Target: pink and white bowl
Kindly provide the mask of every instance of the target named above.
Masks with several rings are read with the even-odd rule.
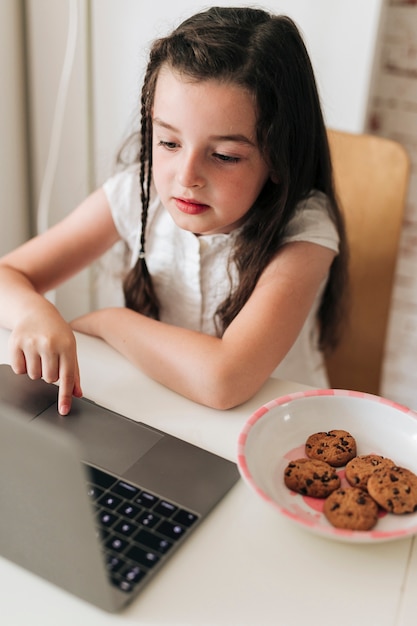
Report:
[[[417,533],[417,514],[395,515],[382,512],[376,526],[370,531],[351,531],[333,528],[322,513],[324,501],[294,493],[285,486],[283,478],[284,471],[289,461],[305,456],[304,443],[309,435],[315,432],[341,429],[349,431],[356,438],[358,455],[374,453],[390,458],[398,465],[409,469],[417,474],[417,413],[405,407],[378,396],[353,391],[325,389],[299,392],[277,398],[260,407],[248,420],[241,431],[238,441],[238,467],[242,477],[249,487],[261,498],[274,507],[277,512],[307,530],[325,537],[343,541],[372,543],[404,538]],[[344,476],[344,468],[337,468],[344,485],[348,486]]]

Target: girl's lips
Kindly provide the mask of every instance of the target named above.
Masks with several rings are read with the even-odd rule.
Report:
[[[208,205],[199,203],[193,201],[180,198],[174,198],[177,208],[182,212],[187,214],[194,215],[200,214],[206,211],[209,207]]]

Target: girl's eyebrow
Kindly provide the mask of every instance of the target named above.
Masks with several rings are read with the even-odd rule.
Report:
[[[218,141],[228,141],[232,142],[245,144],[251,146],[256,147],[255,143],[243,134],[233,134],[229,135],[213,135],[208,137],[208,139]],[[153,118],[153,123],[161,127],[174,132],[179,133],[178,129],[168,123],[157,117]]]

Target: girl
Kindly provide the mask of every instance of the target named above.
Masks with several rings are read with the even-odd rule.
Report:
[[[103,338],[154,379],[194,401],[220,409],[230,408],[250,398],[272,374],[317,386],[327,386],[322,353],[334,344],[345,277],[346,257],[344,228],[333,189],[328,143],[312,68],[299,32],[291,19],[248,8],[213,8],[188,19],[169,36],[156,41],[152,48],[142,91],[140,133],[135,137],[137,158],[97,190],[60,223],[3,258],[0,263],[0,324],[12,330],[10,338],[11,363],[15,372],[59,383],[58,409],[63,416],[70,411],[72,396],[82,395],[73,330]],[[131,258],[123,284],[126,306],[96,310],[68,324],[43,294],[98,258],[121,238],[125,241]]]

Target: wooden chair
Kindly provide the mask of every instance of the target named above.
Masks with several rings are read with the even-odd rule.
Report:
[[[345,217],[350,254],[350,303],[349,318],[338,348],[325,360],[331,387],[356,390],[380,395],[381,377],[393,285],[409,177],[409,158],[403,146],[391,140],[366,134],[358,135],[330,130],[328,134],[333,165],[336,190]]]

